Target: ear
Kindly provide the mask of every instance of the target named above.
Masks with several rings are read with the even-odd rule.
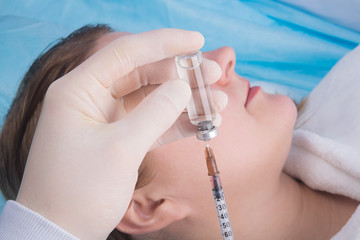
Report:
[[[134,194],[131,202],[122,220],[116,228],[120,231],[125,233],[132,234],[144,234],[157,231],[161,229],[174,222],[184,219],[191,212],[188,206],[173,199],[168,199],[164,198],[160,199],[152,199],[148,198],[142,194],[142,192],[138,190]]]

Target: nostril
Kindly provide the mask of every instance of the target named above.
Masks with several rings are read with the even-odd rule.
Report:
[[[231,80],[234,73],[235,66],[236,62],[236,58],[235,51],[230,47],[226,46],[206,53],[204,53],[204,56],[218,63],[223,73],[221,77],[217,82],[218,85],[223,86],[227,85]]]
[[[231,75],[233,70],[234,72],[236,57],[235,51],[230,47],[223,47],[220,49],[220,55],[222,59],[222,62],[224,67],[223,72],[224,70],[226,76],[227,78],[230,73]]]

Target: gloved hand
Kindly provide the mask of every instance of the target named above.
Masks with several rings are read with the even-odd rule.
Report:
[[[173,70],[168,70],[170,62],[169,57],[194,51],[201,48],[204,41],[201,34],[182,30],[165,29],[125,36],[110,43],[68,74],[53,83],[48,90],[31,148],[17,201],[27,207],[37,212],[64,229],[82,239],[105,239],[121,220],[131,199],[137,179],[138,169],[146,153],[156,141],[166,143],[194,133],[184,115],[169,129],[182,112],[188,101],[191,93],[188,85],[182,81],[173,79]],[[145,98],[143,97],[149,91],[140,87],[163,83]],[[221,92],[216,99],[220,107],[224,107],[227,98]],[[208,76],[220,77],[218,66],[210,61],[214,72]]]

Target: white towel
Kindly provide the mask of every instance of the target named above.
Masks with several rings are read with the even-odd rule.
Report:
[[[288,160],[285,169],[287,173],[294,177],[301,179],[305,184],[314,189],[347,196],[360,201],[360,152],[350,146],[345,145],[328,138],[324,138],[317,134],[306,130],[299,129],[294,131],[293,142]]]
[[[337,63],[316,88],[309,95],[305,108],[299,114],[293,137],[293,142],[288,159],[285,165],[284,171],[294,177],[301,179],[305,184],[314,189],[342,195],[355,199],[360,201],[360,45],[349,53]],[[354,228],[348,227],[355,222],[360,222],[360,210],[358,210],[350,221],[344,228],[342,232],[343,236],[352,236],[351,233],[343,233],[349,231]],[[360,239],[356,236],[359,232],[354,233],[354,238],[335,238],[338,239]]]

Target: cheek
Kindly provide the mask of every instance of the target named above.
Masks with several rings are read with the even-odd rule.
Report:
[[[277,181],[286,157],[291,140],[292,127],[295,121],[296,111],[292,103],[287,99],[277,96],[263,96],[264,103],[259,102],[257,106],[262,112],[255,116],[250,114],[239,102],[238,95],[229,94],[229,106],[221,114],[224,120],[219,128],[219,135],[209,143],[213,149],[223,184],[228,206],[232,210],[236,211],[240,205],[247,206],[260,194],[264,194]],[[206,166],[204,150],[206,144],[192,137],[157,148],[151,153],[156,165],[156,176],[152,183],[154,191],[160,191],[168,197],[179,200],[192,207],[193,211],[193,217],[203,221],[207,218],[210,225],[217,227],[218,222]]]
[[[192,208],[190,217],[195,224],[199,223],[206,224],[215,229],[218,225],[217,214],[211,188],[210,180],[207,172],[204,149],[206,145],[194,138],[189,138],[160,147],[156,149],[152,152],[152,157],[156,158],[157,170],[156,175],[151,184],[154,188],[154,191],[161,191],[163,195],[180,202]]]
[[[219,129],[219,135],[211,143],[216,157],[219,169],[223,176],[224,185],[229,183],[231,189],[244,189],[253,187],[253,185],[262,185],[264,181],[275,181],[280,173],[286,159],[290,146],[292,134],[292,130],[296,119],[296,108],[290,99],[286,97],[278,95],[265,95],[260,99],[256,99],[258,103],[253,102],[253,109],[247,110],[236,101],[236,96],[229,95],[229,106],[222,113],[223,121]],[[263,177],[268,176],[268,178]]]
[[[205,143],[197,140],[193,137],[174,142],[158,148],[151,152],[152,159],[155,159],[156,169],[156,176],[154,180],[158,182],[153,185],[161,186],[165,194],[174,197],[186,199],[190,198],[192,199],[200,196],[207,192],[209,184],[208,181],[204,151]]]

